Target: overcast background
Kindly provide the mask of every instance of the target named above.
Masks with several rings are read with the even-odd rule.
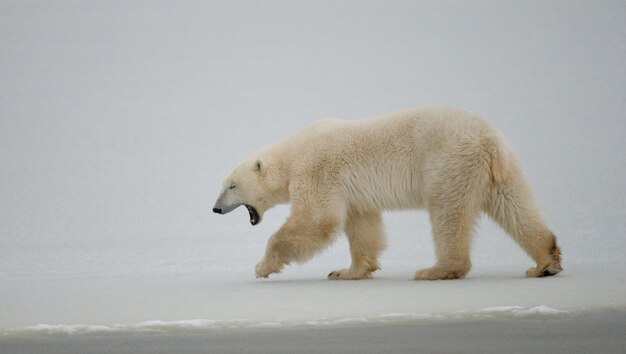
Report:
[[[242,271],[251,280],[268,236],[284,221],[289,209],[283,206],[269,212],[261,226],[250,228],[245,209],[223,216],[210,213],[223,179],[236,164],[258,148],[324,117],[358,119],[431,103],[447,103],[480,113],[502,130],[521,159],[549,223],[562,244],[565,266],[580,263],[621,262],[626,251],[626,184],[626,118],[626,3],[622,1],[271,1],[208,2],[204,1],[1,1],[0,8],[0,281],[59,277],[203,272],[210,281],[212,272]],[[417,268],[429,266],[433,259],[430,231],[425,212],[386,213],[390,247],[383,257],[383,266],[402,266],[408,279]],[[486,220],[479,231],[473,252],[475,269],[502,264],[531,264],[521,250]],[[313,266],[331,270],[349,265],[346,240],[342,241],[306,266],[288,268],[289,275]]]

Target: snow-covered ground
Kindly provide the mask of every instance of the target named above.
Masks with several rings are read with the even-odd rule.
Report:
[[[626,52],[622,49],[626,31],[626,3],[608,0],[598,4],[581,1],[513,1],[247,2],[74,2],[2,1],[0,9],[0,334],[17,335],[143,333],[267,327],[339,325],[482,318],[545,319],[610,310],[626,310],[626,153]],[[503,131],[521,159],[549,223],[562,245],[565,272],[547,279],[524,279],[523,272],[533,264],[503,232],[484,219],[473,243],[473,270],[465,281],[411,282],[413,271],[430,265],[434,259],[427,216],[421,211],[385,214],[389,244],[374,280],[334,283],[325,279],[327,272],[348,266],[349,254],[345,238],[306,265],[294,265],[267,280],[254,279],[254,266],[264,252],[266,239],[289,214],[285,205],[268,212],[262,225],[250,228],[245,209],[223,216],[209,213],[225,174],[249,153],[316,120],[330,116],[357,119],[430,103],[449,103],[481,113]]]

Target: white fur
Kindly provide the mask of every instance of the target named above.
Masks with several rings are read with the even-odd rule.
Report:
[[[378,255],[386,247],[381,212],[385,210],[414,209],[426,208],[429,212],[438,261],[433,267],[417,271],[414,279],[451,279],[464,277],[470,269],[469,246],[475,222],[481,211],[485,212],[504,228],[538,264],[526,273],[533,277],[557,274],[561,270],[560,253],[554,236],[546,226],[517,160],[497,129],[472,113],[445,106],[431,106],[359,121],[324,120],[263,149],[239,165],[226,180],[217,207],[247,204],[256,208],[262,217],[265,210],[279,203],[292,202],[291,215],[282,227],[270,238],[265,256],[256,269],[258,278],[279,272],[290,262],[304,262],[332,243],[337,234],[345,231],[350,244],[353,265],[348,269],[334,271],[328,277],[332,279],[361,279],[369,277],[378,267]],[[227,188],[232,184],[237,185],[233,191]]]

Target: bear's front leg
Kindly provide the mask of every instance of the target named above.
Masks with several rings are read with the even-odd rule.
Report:
[[[264,258],[256,265],[256,274],[257,278],[267,278],[270,274],[282,272],[283,267],[294,261],[302,263],[312,258],[315,254],[329,245],[340,228],[340,223],[332,220],[320,220],[314,223],[309,219],[305,219],[308,223],[295,222],[299,219],[292,217],[269,239]]]
[[[267,247],[265,251],[265,255],[256,266],[256,278],[267,278],[271,274],[276,273],[280,273],[284,266],[289,263],[287,255],[284,253],[285,245],[284,247],[285,241],[281,241],[284,237],[280,237],[280,230],[270,237],[267,243]]]

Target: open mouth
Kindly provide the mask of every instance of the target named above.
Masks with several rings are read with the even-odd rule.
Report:
[[[250,224],[252,225],[256,225],[259,221],[260,218],[258,213],[256,209],[253,207],[249,205],[245,204],[245,206],[247,209],[249,213],[250,219]]]

